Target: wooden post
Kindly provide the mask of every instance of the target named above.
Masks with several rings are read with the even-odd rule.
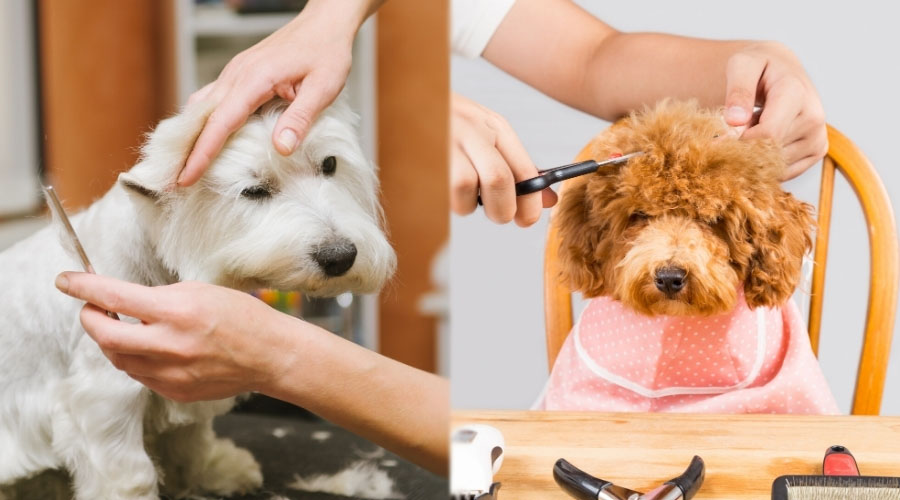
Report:
[[[377,64],[378,160],[381,170],[383,201],[391,239],[398,255],[398,275],[381,295],[379,327],[380,353],[425,370],[434,371],[436,367],[436,325],[434,319],[420,314],[418,306],[420,298],[433,288],[430,278],[432,259],[449,238],[448,159],[449,145],[449,6],[447,1],[392,0],[382,5],[377,18]]]
[[[131,167],[137,158],[137,149],[146,133],[163,117],[174,110],[176,106],[173,39],[173,6],[171,1],[151,0],[93,0],[89,2],[62,0],[40,0],[38,7],[44,160],[48,178],[56,187],[68,208],[84,207],[107,190],[115,180],[118,173]]]

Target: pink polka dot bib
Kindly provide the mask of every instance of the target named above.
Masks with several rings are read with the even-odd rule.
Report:
[[[837,414],[838,409],[809,343],[808,334],[796,304],[790,300],[781,308],[749,308],[740,291],[737,306],[730,313],[709,317],[644,316],[607,297],[592,298],[565,342],[554,365],[540,407],[551,410],[629,412],[764,413]]]

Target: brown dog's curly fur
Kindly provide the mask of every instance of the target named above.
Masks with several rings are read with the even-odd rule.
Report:
[[[616,153],[645,152],[613,172],[606,170],[570,181],[555,215],[561,238],[560,254],[563,276],[573,288],[589,297],[609,295],[644,314],[709,315],[733,309],[741,282],[749,307],[779,306],[790,297],[799,280],[803,255],[811,248],[812,208],[781,189],[779,178],[785,166],[781,149],[770,141],[738,139],[729,135],[718,111],[700,109],[696,103],[663,101],[654,108],[624,118],[595,138],[589,146],[592,157],[600,161]],[[683,287],[676,295],[664,293],[654,284],[657,271],[664,268],[679,268],[686,272]]]

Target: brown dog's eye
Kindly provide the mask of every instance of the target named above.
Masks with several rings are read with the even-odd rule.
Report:
[[[706,225],[712,228],[717,228],[721,226],[724,222],[722,218],[721,217],[717,217],[713,219],[708,219],[704,221]]]
[[[649,216],[645,213],[640,211],[636,211],[631,214],[629,218],[629,226],[649,219]]]
[[[335,156],[327,156],[323,161],[321,167],[322,174],[326,176],[332,176],[336,171],[337,164]]]

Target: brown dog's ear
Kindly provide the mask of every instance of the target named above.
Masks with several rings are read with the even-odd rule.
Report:
[[[773,307],[782,305],[793,293],[801,277],[803,256],[812,248],[813,206],[795,199],[790,193],[780,192],[774,196],[769,210],[757,212],[756,216],[748,218],[750,237],[754,252],[750,258],[748,271],[744,287],[746,301],[751,308],[762,306]]]
[[[603,276],[601,264],[597,257],[601,251],[602,237],[604,229],[591,221],[589,201],[587,198],[588,184],[586,180],[578,179],[564,191],[554,218],[558,228],[560,239],[559,253],[561,277],[573,290],[582,292],[587,298],[607,294],[605,290],[606,284]]]

